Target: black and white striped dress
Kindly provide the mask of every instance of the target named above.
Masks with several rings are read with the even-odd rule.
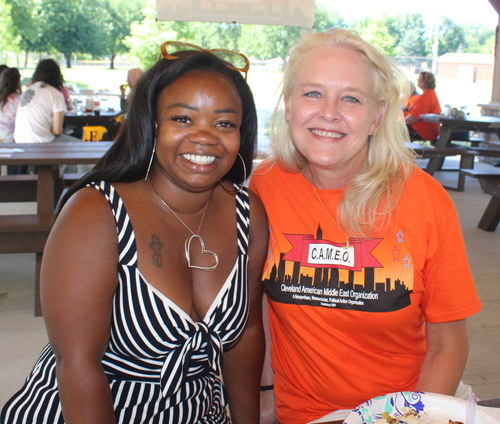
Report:
[[[195,322],[181,309],[146,281],[137,267],[137,255],[134,232],[125,206],[111,184],[100,182],[91,185],[103,193],[110,204],[116,220],[119,247],[118,286],[114,297],[110,340],[102,362],[113,396],[116,422],[125,424],[140,423],[228,423],[221,379],[221,357],[223,350],[233,345],[240,338],[248,317],[249,303],[247,280],[249,205],[247,192],[236,194],[236,206],[239,254],[234,267],[203,320]],[[1,414],[1,424],[42,423],[63,423],[55,372],[55,357],[47,343],[21,390],[5,404]]]

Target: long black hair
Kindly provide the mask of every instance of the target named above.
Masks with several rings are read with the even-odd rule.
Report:
[[[60,91],[61,91],[64,82],[64,78],[57,62],[52,59],[44,59],[39,62],[31,79],[31,83],[39,82],[43,82],[50,85]]]
[[[17,68],[6,68],[0,75],[0,111],[7,101],[8,97],[12,94],[17,92],[18,93],[22,93],[21,84],[21,74]]]
[[[127,115],[116,140],[107,153],[101,158],[93,169],[69,189],[60,203],[61,208],[70,196],[90,182],[103,180],[109,182],[134,182],[145,178],[154,146],[155,134],[155,127],[157,120],[157,104],[161,91],[186,73],[193,71],[206,71],[219,73],[233,83],[240,97],[242,105],[242,120],[240,128],[240,145],[239,152],[245,163],[247,177],[251,174],[254,156],[256,151],[257,131],[257,118],[254,100],[250,89],[240,72],[228,68],[227,64],[212,54],[205,52],[185,52],[177,59],[173,60],[161,59],[140,78],[133,90]],[[224,178],[238,184],[243,184],[245,176],[242,161],[237,159]]]

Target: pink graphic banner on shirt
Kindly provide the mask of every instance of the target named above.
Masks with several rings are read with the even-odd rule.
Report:
[[[381,264],[371,253],[376,246],[380,243],[382,239],[373,239],[369,240],[358,238],[349,238],[349,249],[345,244],[332,242],[327,240],[317,240],[311,235],[302,235],[284,234],[287,239],[292,245],[292,249],[284,255],[283,260],[287,261],[300,262],[300,266],[319,268],[333,268],[346,269],[354,271],[360,271],[364,268],[383,268]]]

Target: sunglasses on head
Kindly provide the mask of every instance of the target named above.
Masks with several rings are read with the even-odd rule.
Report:
[[[241,53],[224,49],[211,49],[207,50],[193,44],[175,41],[167,41],[161,45],[161,53],[158,59],[159,61],[162,57],[168,60],[174,60],[179,58],[174,54],[184,51],[201,51],[210,53],[227,63],[228,68],[244,73],[245,80],[247,79],[247,75],[250,65],[248,58]]]

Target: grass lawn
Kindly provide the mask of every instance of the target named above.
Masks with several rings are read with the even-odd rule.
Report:
[[[126,83],[127,75],[127,70],[117,70],[90,68],[72,68],[70,69],[62,68],[62,72],[65,80],[68,86],[74,85],[78,88],[83,88],[106,89],[110,91],[114,91],[119,92],[119,86],[124,83]],[[24,69],[20,71],[23,77],[23,85],[25,86],[31,77],[35,69]]]
[[[84,88],[105,89],[111,91],[118,91],[121,84],[126,83],[127,77],[127,70],[116,70],[92,68],[72,68],[70,69],[62,68],[62,72],[65,80],[68,85],[74,84],[78,88]],[[255,97],[268,97],[273,95],[277,88],[282,74],[277,72],[250,71],[248,78],[249,85],[251,86]],[[23,77],[23,86],[26,86],[35,69],[21,69],[20,71]]]

